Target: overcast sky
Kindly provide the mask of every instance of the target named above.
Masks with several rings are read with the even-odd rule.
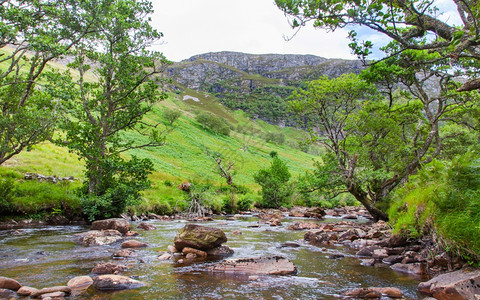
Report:
[[[277,53],[300,54],[312,54],[329,58],[353,58],[348,47],[347,31],[341,30],[329,33],[319,29],[314,29],[310,26],[304,28],[290,41],[285,41],[284,36],[292,36],[294,32],[290,27],[285,16],[275,5],[273,0],[161,0],[152,0],[155,12],[152,18],[154,27],[164,33],[163,44],[155,45],[154,49],[162,52],[170,60],[179,61],[200,53],[223,51],[235,51],[256,54]]]
[[[285,16],[275,5],[273,0],[152,0],[155,12],[152,18],[153,26],[164,34],[161,44],[154,45],[154,49],[163,53],[168,60],[179,61],[200,53],[223,51],[233,51],[257,54],[276,53],[299,54],[312,54],[328,58],[346,58],[355,59],[348,46],[349,41],[347,37],[348,30],[338,30],[334,32],[327,32],[321,29],[315,29],[310,25],[301,29],[299,33],[290,41],[285,41],[284,36],[292,36],[295,31],[291,29]],[[385,43],[385,36],[375,34],[360,29],[363,39],[371,40],[375,43]],[[445,11],[445,7],[452,7],[452,0],[436,0],[435,4]],[[445,14],[442,19],[451,21],[455,19],[454,14]]]

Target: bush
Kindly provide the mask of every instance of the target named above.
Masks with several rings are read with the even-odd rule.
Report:
[[[262,197],[261,206],[268,208],[278,208],[282,205],[287,207],[291,205],[290,198],[293,192],[292,186],[289,182],[291,175],[285,163],[276,156],[274,156],[271,165],[269,169],[262,169],[254,175],[254,179],[262,188]]]
[[[182,114],[180,111],[167,108],[165,108],[163,112],[163,116],[165,120],[168,125],[172,126],[173,124]]]
[[[208,129],[212,131],[217,135],[218,134],[225,135],[229,135],[231,130],[230,126],[223,118],[219,117],[212,113],[208,112],[202,112],[196,116],[196,120],[200,123],[201,123],[204,129]]]
[[[255,201],[255,199],[253,195],[251,194],[244,194],[246,195],[242,195],[238,198],[237,205],[237,209],[240,211],[247,211],[251,209],[252,208]]]
[[[395,192],[389,214],[390,219],[394,226],[394,231],[415,237],[419,237],[426,234],[433,234],[438,237],[438,242],[451,252],[471,260],[480,261],[480,234],[478,222],[480,218],[480,156],[472,151],[464,155],[457,157],[450,163],[439,161],[434,161],[426,166],[403,187]]]
[[[0,179],[0,214],[3,215],[9,214],[13,212],[13,207],[14,187],[14,183],[15,185],[14,179],[6,177],[8,178],[4,178]]]

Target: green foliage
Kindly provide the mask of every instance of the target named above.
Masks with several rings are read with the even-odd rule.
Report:
[[[101,163],[103,164],[99,168],[102,172],[101,176],[102,180],[95,188],[95,193],[89,193],[90,182],[86,181],[80,191],[83,212],[91,221],[101,219],[119,216],[124,211],[127,206],[131,206],[140,203],[141,197],[140,192],[150,187],[151,183],[147,176],[153,171],[153,165],[151,161],[147,159],[140,159],[133,157],[129,162],[117,157],[110,157]],[[95,172],[96,168],[90,168],[86,175],[90,178],[100,176],[89,172]]]
[[[282,132],[267,132],[265,136],[265,141],[268,142],[272,142],[281,145],[285,143],[286,139],[285,134]]]
[[[172,126],[175,121],[183,114],[180,112],[182,111],[165,108],[163,112],[163,116],[165,120],[168,125]]]
[[[196,117],[197,122],[201,123],[203,128],[204,129],[208,129],[214,132],[216,135],[219,134],[227,136],[230,134],[231,129],[228,123],[222,118],[212,113],[203,111],[205,112],[200,112]]]
[[[286,164],[276,156],[274,156],[269,169],[260,169],[254,176],[255,181],[262,186],[262,202],[260,203],[263,207],[270,208],[278,208],[281,206],[291,206],[290,199],[293,192],[292,186],[289,182],[291,175]]]
[[[14,184],[14,179],[10,178],[6,177],[8,178],[4,178],[0,179],[0,214],[5,215],[9,214],[13,212],[13,208]]]
[[[394,194],[392,207],[389,213],[396,232],[401,232],[415,237],[434,232],[442,245],[450,251],[476,261],[480,261],[480,233],[478,225],[478,220],[480,216],[480,157],[476,149],[463,155],[454,158],[451,163],[435,161],[428,165],[406,185]]]

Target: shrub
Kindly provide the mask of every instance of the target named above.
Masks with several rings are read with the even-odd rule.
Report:
[[[269,208],[278,208],[281,206],[291,206],[290,199],[293,192],[291,184],[289,182],[291,175],[286,164],[276,156],[274,156],[271,165],[269,169],[262,169],[254,175],[254,179],[262,188],[262,200],[260,204],[264,207]]]

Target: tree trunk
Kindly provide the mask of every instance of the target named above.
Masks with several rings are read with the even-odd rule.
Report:
[[[371,200],[366,193],[356,186],[349,186],[348,190],[367,210],[372,216],[373,217],[375,222],[380,220],[387,221],[388,221],[388,215],[384,212],[375,207]]]

